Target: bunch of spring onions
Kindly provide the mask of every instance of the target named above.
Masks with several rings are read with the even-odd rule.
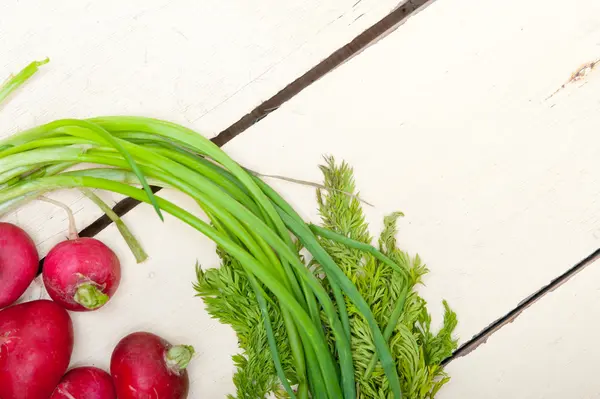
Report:
[[[380,361],[395,398],[402,398],[398,369],[391,355],[387,340],[389,333],[383,334],[364,298],[319,243],[318,235],[368,252],[400,272],[407,272],[373,247],[354,241],[322,228],[305,223],[288,203],[263,181],[239,165],[208,139],[189,129],[169,122],[142,117],[113,116],[81,120],[71,119],[58,120],[15,134],[0,142],[0,213],[5,213],[22,204],[57,189],[76,188],[107,190],[151,204],[162,219],[162,211],[173,215],[208,237],[240,263],[247,274],[261,309],[273,360],[282,384],[292,398],[356,398],[355,370],[351,353],[350,330],[345,298],[349,300],[362,314],[371,331],[376,350],[372,365]],[[267,302],[273,296],[277,301],[276,305],[281,309],[297,375],[298,387],[293,391],[283,373],[267,310]],[[210,219],[208,223],[152,192],[150,185],[178,190],[193,198]],[[299,256],[292,235],[298,240],[321,266],[333,295],[305,266]],[[30,77],[43,62],[31,64],[0,89],[0,100]],[[330,348],[325,337],[324,327],[335,336],[335,348]],[[87,164],[93,167],[73,169],[77,164]],[[400,313],[390,320],[390,328],[396,323]]]

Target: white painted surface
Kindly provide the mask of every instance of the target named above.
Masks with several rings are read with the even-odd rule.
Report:
[[[323,154],[330,154],[355,166],[357,184],[365,198],[377,206],[369,212],[369,220],[379,225],[383,214],[399,209],[407,214],[400,226],[400,244],[413,253],[418,252],[431,269],[424,293],[436,315],[441,316],[441,298],[446,298],[459,314],[458,334],[462,343],[513,308],[532,293],[600,246],[600,173],[597,162],[600,157],[600,67],[588,75],[586,80],[569,86],[544,102],[583,63],[600,58],[600,3],[594,0],[578,0],[569,5],[545,1],[439,0],[415,16],[395,32],[316,83],[225,147],[230,154],[251,169],[313,181],[321,179],[317,166]],[[312,190],[285,184],[278,184],[305,216],[316,219]]]
[[[245,1],[191,0],[75,1],[5,0],[0,3],[0,81],[35,59],[50,57],[51,61],[26,87],[11,98],[0,110],[0,137],[59,118],[77,118],[113,114],[145,115],[179,122],[195,128],[210,137],[226,128],[384,16],[397,5],[397,0],[293,0],[279,1],[273,0]],[[43,254],[59,240],[66,227],[63,223],[44,222],[57,214],[51,208],[37,205],[20,214],[20,222],[33,232]],[[90,224],[99,214],[97,208],[77,194],[58,197],[75,207],[80,228]]]
[[[505,326],[474,352],[451,363],[447,368],[454,380],[442,390],[438,399],[473,398],[498,399],[502,398],[535,399],[551,399],[568,398],[591,399],[600,397],[600,381],[597,377],[597,362],[600,357],[600,348],[596,343],[600,328],[596,318],[600,311],[600,261],[596,261],[564,285],[547,295],[524,312],[511,324]]]
[[[579,66],[600,56],[600,3],[594,0],[578,0],[568,4],[542,1],[440,0],[407,22],[403,27],[321,80],[225,147],[242,164],[262,172],[316,181],[321,179],[316,166],[327,153],[348,161],[355,167],[357,182],[363,196],[377,207],[367,211],[375,231],[385,213],[399,209],[407,213],[400,225],[400,244],[411,252],[419,252],[431,269],[424,291],[438,320],[440,299],[446,298],[459,314],[459,334],[463,342],[600,245],[600,174],[598,170],[600,111],[600,70],[589,75],[585,81],[571,86],[544,102]],[[112,346],[123,333],[149,326],[161,330],[170,340],[192,342],[202,354],[191,370],[194,392],[209,392],[205,397],[220,397],[231,389],[229,356],[236,348],[229,330],[208,319],[199,299],[192,297],[193,264],[196,257],[212,256],[210,245],[198,244],[202,238],[177,222],[162,227],[148,206],[135,209],[126,219],[153,257],[147,264],[136,266],[112,227],[99,237],[112,244],[122,257],[125,274],[121,292],[107,308],[95,314],[74,316],[79,333],[74,360],[106,366]],[[442,394],[444,398],[486,397],[486,386],[464,383],[512,361],[536,369],[535,381],[542,381],[545,367],[556,380],[559,367],[536,361],[534,352],[509,352],[507,344],[495,350],[489,341],[486,353],[475,366],[460,366],[469,359],[457,361],[450,370],[458,376]],[[307,219],[316,220],[314,189],[276,181],[272,182]],[[535,386],[519,373],[511,373],[513,383],[501,388],[515,398],[524,390],[545,398],[565,397]],[[581,339],[563,352],[551,355],[559,366],[595,358],[584,352],[590,341]],[[182,112],[160,107],[159,115],[182,122]],[[541,329],[550,319],[540,316],[520,331]],[[583,317],[574,319],[571,334],[590,328]],[[595,397],[595,387],[582,384],[581,397]],[[157,108],[142,105],[139,112],[150,114]],[[158,230],[168,232],[167,239],[158,239]],[[199,130],[204,124],[201,119],[191,125]],[[93,97],[107,108],[115,105]],[[122,330],[111,330],[117,319]],[[83,344],[92,337],[97,346]],[[133,93],[122,92],[123,102]],[[84,80],[90,75],[77,70]],[[567,300],[554,306],[569,306]]]

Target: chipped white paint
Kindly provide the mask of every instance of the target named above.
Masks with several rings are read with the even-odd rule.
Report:
[[[0,109],[0,137],[59,118],[77,118],[113,114],[146,115],[180,122],[212,136],[233,123],[384,16],[397,5],[397,0],[285,0],[233,1],[197,0],[69,1],[4,0],[0,2],[0,81],[35,59],[50,57],[51,61],[29,84]],[[45,253],[60,240],[66,227],[63,215],[51,207],[36,204],[22,210],[10,220],[18,221],[33,234],[41,252]],[[92,203],[77,192],[57,196],[74,208],[80,229],[90,224],[100,213]],[[104,198],[113,203],[120,197],[109,195]]]

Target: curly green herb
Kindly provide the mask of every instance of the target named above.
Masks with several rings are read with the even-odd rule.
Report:
[[[198,230],[216,243],[222,262],[220,269],[197,270],[196,292],[203,299],[210,314],[233,328],[238,336],[241,352],[233,358],[237,370],[234,377],[238,398],[264,398],[270,393],[280,398],[319,399],[392,398],[431,399],[448,379],[439,364],[457,347],[452,335],[457,317],[445,303],[444,325],[438,333],[431,333],[431,320],[424,301],[415,290],[427,270],[418,257],[412,258],[397,248],[395,237],[398,213],[386,217],[378,248],[373,247],[350,167],[344,163],[337,165],[331,157],[322,168],[325,184],[316,187],[322,227],[307,224],[282,197],[258,177],[242,167],[208,139],[185,127],[157,119],[127,116],[113,116],[80,120],[70,119],[51,122],[22,132],[0,141],[0,213],[54,190],[67,188],[107,190],[151,204],[162,218],[161,210],[167,212]],[[210,218],[208,223],[152,192],[149,183],[161,187],[167,186],[187,195],[197,202]],[[0,90],[5,96],[29,78],[40,64],[33,63]],[[307,265],[300,251],[306,251],[312,256]],[[81,164],[90,164],[94,167],[70,169]]]

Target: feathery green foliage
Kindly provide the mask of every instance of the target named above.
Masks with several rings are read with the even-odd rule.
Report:
[[[194,286],[198,296],[202,297],[208,312],[223,323],[232,326],[237,335],[240,349],[244,352],[233,356],[236,372],[234,376],[234,382],[237,388],[237,399],[263,398],[269,393],[274,393],[277,398],[288,398],[287,394],[280,384],[270,352],[265,328],[262,321],[261,311],[250,283],[240,264],[224,251],[218,248],[217,252],[222,262],[220,267],[204,271],[197,265],[197,282]],[[275,298],[269,294],[269,312],[284,371],[291,384],[296,383],[291,352],[283,319],[279,308],[273,305]]]
[[[431,330],[431,319],[424,301],[415,290],[428,270],[418,256],[412,257],[399,249],[396,242],[397,222],[402,213],[394,213],[384,218],[384,228],[378,240],[379,250],[402,268],[403,273],[376,259],[368,253],[329,239],[319,238],[320,243],[342,270],[351,280],[371,308],[377,322],[382,330],[387,326],[397,301],[406,295],[403,310],[389,340],[389,344],[400,376],[403,395],[409,399],[431,399],[449,379],[440,366],[441,361],[450,355],[458,345],[452,334],[457,322],[455,314],[444,301],[445,314],[442,328],[435,335]],[[195,286],[199,296],[203,297],[209,313],[224,323],[231,325],[238,336],[241,353],[233,356],[237,371],[234,377],[238,398],[264,398],[271,392],[277,397],[287,397],[277,377],[269,349],[259,307],[251,287],[241,266],[223,251],[218,250],[222,263],[221,267],[204,272],[198,268],[198,281]],[[372,240],[359,199],[351,168],[346,163],[336,164],[333,158],[326,158],[326,164],[321,166],[325,189],[317,189],[317,199],[323,227],[360,243],[370,244]],[[382,367],[378,363],[369,374],[369,366],[376,353],[370,328],[361,313],[348,298],[344,296],[349,317],[352,349],[358,398],[392,398],[392,393]],[[294,367],[281,314],[271,296],[269,310],[283,366],[290,383],[294,384]],[[332,290],[315,261],[311,261],[308,266],[334,299]],[[325,327],[330,351],[335,354],[334,335]]]
[[[390,346],[398,367],[403,392],[406,398],[414,399],[431,398],[448,380],[440,366],[441,361],[452,353],[458,342],[451,337],[456,324],[456,316],[444,301],[445,313],[443,326],[438,334],[431,333],[431,319],[426,307],[426,303],[414,290],[428,271],[418,256],[412,258],[397,247],[396,236],[397,230],[396,223],[402,213],[394,213],[384,218],[384,228],[378,240],[380,251],[408,271],[408,278],[366,253],[326,239],[321,240],[323,246],[351,279],[370,306],[381,328],[385,328],[393,311],[393,307],[405,288],[409,290],[403,313],[390,339]],[[360,203],[357,199],[340,193],[349,192],[357,195],[351,168],[345,163],[337,166],[332,158],[326,158],[326,164],[321,169],[325,178],[325,187],[335,188],[325,194],[319,190],[317,195],[320,213],[324,227],[350,238],[368,244],[372,242]],[[356,374],[361,398],[387,398],[391,395],[383,370],[378,365],[368,379],[363,378],[368,364],[374,353],[372,338],[362,316],[348,303],[352,330],[352,347]]]
[[[234,377],[238,398],[260,398],[270,393],[278,397],[330,399],[370,397],[387,398],[431,398],[448,379],[438,365],[457,344],[451,337],[457,319],[447,305],[443,329],[438,334],[431,333],[431,320],[423,299],[413,290],[427,271],[417,256],[413,260],[397,248],[395,240],[397,213],[386,218],[379,249],[373,248],[348,164],[336,166],[332,158],[322,168],[325,178],[325,186],[317,185],[319,206],[325,228],[307,224],[279,194],[257,177],[250,174],[213,143],[192,130],[170,122],[149,118],[127,116],[86,119],[63,119],[32,128],[0,141],[0,211],[6,211],[47,192],[62,188],[90,188],[112,191],[153,205],[160,217],[163,209],[216,242],[223,267],[204,272],[198,268],[196,289],[213,316],[232,326],[237,333],[242,352],[233,358],[238,369]],[[192,197],[210,217],[211,225],[163,198],[153,195],[147,181],[174,188]],[[0,89],[0,100],[29,78],[43,62],[29,65]],[[67,171],[70,166],[88,162],[105,167]],[[299,253],[303,246],[313,256],[308,265]],[[290,387],[297,384],[297,393]]]

